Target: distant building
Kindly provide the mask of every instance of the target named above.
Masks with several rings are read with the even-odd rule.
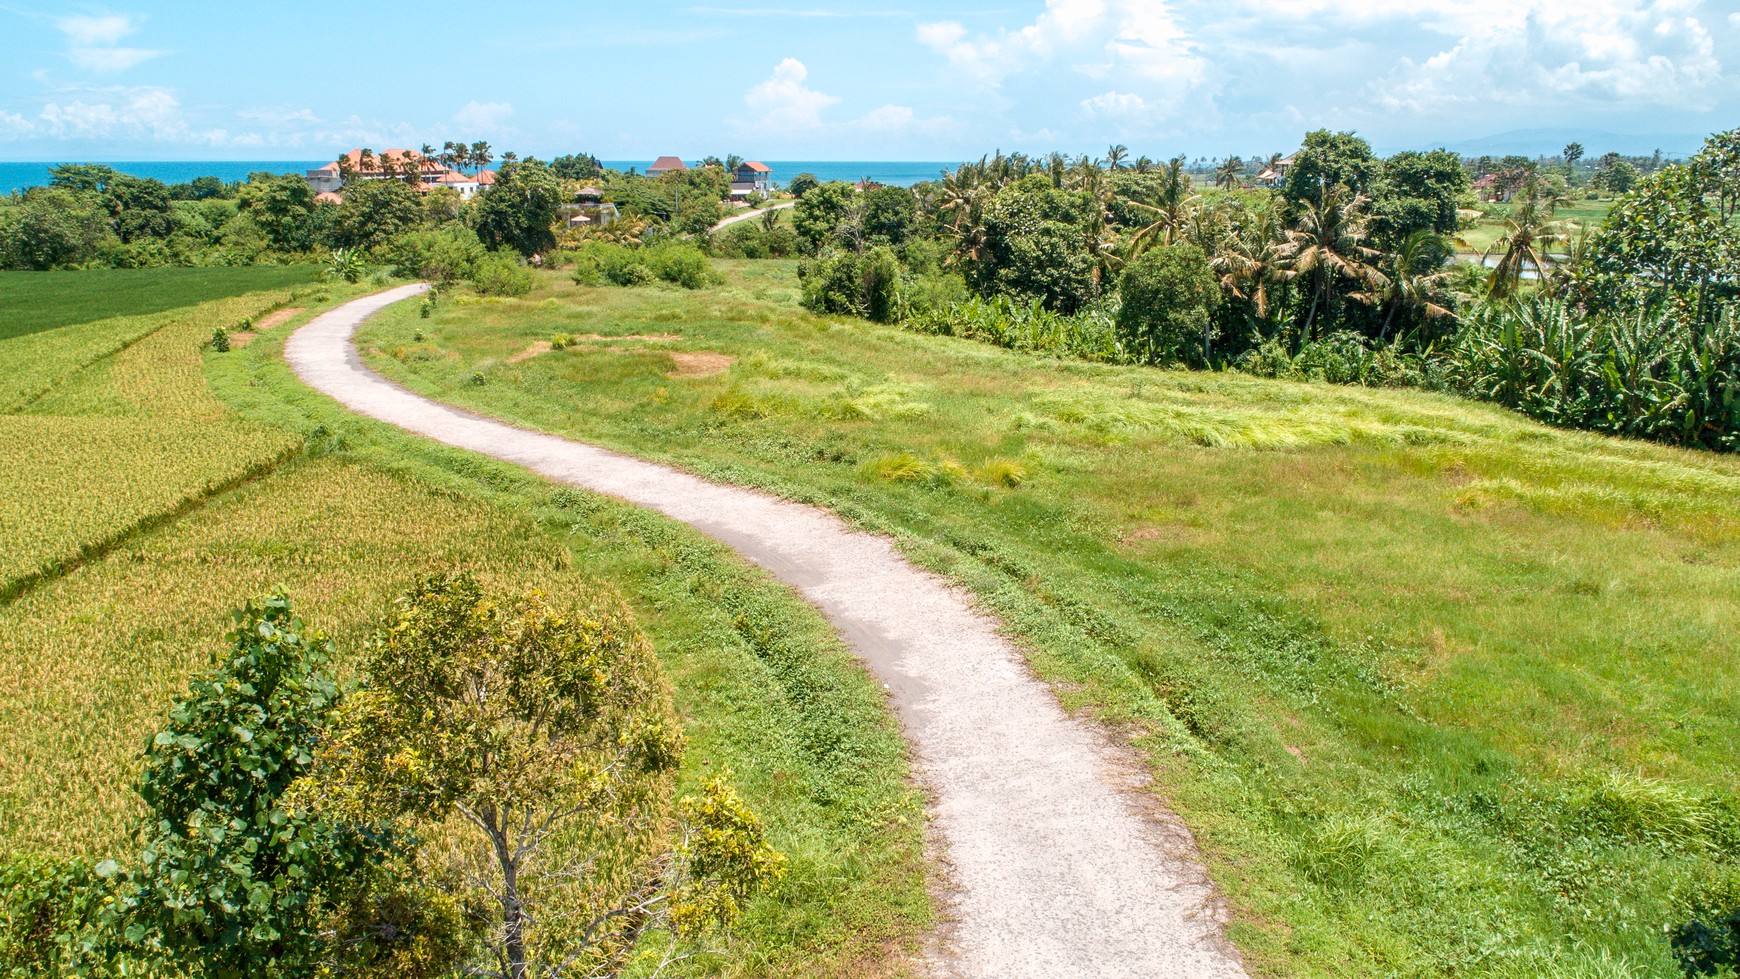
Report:
[[[672,156],[661,156],[646,171],[647,177],[656,177],[665,173],[685,171],[689,168],[680,158]]]
[[[616,204],[604,201],[602,189],[588,185],[577,192],[573,202],[561,205],[564,222],[569,229],[589,226],[608,226],[620,219]]]
[[[745,198],[757,195],[767,196],[770,192],[772,184],[771,169],[761,162],[749,161],[738,166],[732,175],[733,179],[730,191],[733,198]]]
[[[1258,174],[1256,179],[1267,187],[1278,187],[1285,183],[1288,174],[1296,163],[1298,154],[1294,153],[1275,163],[1272,167],[1268,167]]]
[[[427,193],[442,186],[456,191],[463,200],[469,200],[482,189],[495,183],[494,171],[484,170],[472,175],[448,167],[411,149],[389,149],[365,157],[361,149],[353,149],[334,162],[306,172],[306,179],[319,198],[331,200],[324,195],[341,195],[344,185],[350,181],[392,179],[414,184],[419,193]]]

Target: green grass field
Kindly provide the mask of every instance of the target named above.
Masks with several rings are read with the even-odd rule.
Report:
[[[407,303],[364,326],[368,362],[410,387],[477,410],[832,507],[969,587],[1006,622],[1070,705],[1113,721],[1151,758],[1161,791],[1197,833],[1236,912],[1231,934],[1260,974],[1363,976],[1678,976],[1661,931],[1702,908],[1740,904],[1740,812],[1735,775],[1740,729],[1740,461],[1548,429],[1499,410],[1447,397],[1055,361],[800,311],[791,263],[724,263],[728,284],[706,291],[581,289],[554,273],[526,300],[451,299],[426,321]],[[554,332],[617,337],[515,361]]]
[[[318,275],[312,265],[215,268],[110,269],[87,271],[31,272],[0,272],[0,340],[102,319],[156,313],[243,294],[312,284]]]
[[[367,286],[301,296],[307,311],[227,355],[200,349],[214,322],[230,322],[242,305],[283,305],[286,293],[266,293],[167,314],[163,325],[112,355],[63,371],[24,412],[0,415],[0,516],[6,538],[30,543],[24,558],[6,555],[13,586],[0,600],[0,854],[112,855],[124,847],[139,804],[131,789],[145,742],[192,672],[208,664],[239,602],[283,584],[308,620],[337,634],[343,653],[385,618],[392,597],[424,571],[460,563],[504,590],[540,586],[558,598],[599,579],[624,594],[656,645],[689,737],[679,792],[726,768],[790,862],[785,880],[751,906],[729,954],[689,962],[686,973],[756,976],[907,975],[932,914],[925,878],[921,800],[907,781],[904,747],[875,686],[812,609],[717,545],[671,522],[586,493],[560,489],[517,470],[433,446],[349,414],[296,382],[277,355],[293,325]],[[0,364],[41,371],[21,350],[42,354],[39,334],[0,341]],[[266,444],[274,447],[266,465],[231,481],[211,475]]]

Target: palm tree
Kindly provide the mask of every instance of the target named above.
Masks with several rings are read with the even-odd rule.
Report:
[[[1443,252],[1442,241],[1428,229],[1410,234],[1393,256],[1387,272],[1378,288],[1355,295],[1362,301],[1375,306],[1381,305],[1389,308],[1378,339],[1387,340],[1399,312],[1419,310],[1427,320],[1440,319],[1454,315],[1450,309],[1435,301],[1451,278],[1450,270],[1435,267]]]
[[[360,150],[359,157],[358,168],[361,173],[369,173],[375,169],[375,155],[371,148],[365,148]]]
[[[1514,295],[1527,271],[1532,270],[1537,279],[1544,277],[1548,267],[1550,246],[1563,238],[1559,225],[1550,219],[1554,202],[1526,193],[1515,199],[1520,202],[1505,219],[1505,231],[1482,255],[1483,266],[1494,253],[1502,253],[1488,278],[1488,296],[1494,299],[1503,299]]]
[[[1105,160],[1107,167],[1114,171],[1121,170],[1129,154],[1128,148],[1122,144],[1117,144],[1108,148]]]
[[[759,221],[761,227],[764,232],[773,232],[777,227],[780,217],[779,210],[775,208],[769,207],[761,213]]]
[[[494,158],[489,143],[485,141],[478,141],[470,144],[467,160],[469,166],[479,169],[487,167]]]
[[[1144,155],[1137,158],[1132,167],[1136,172],[1145,174],[1151,172],[1155,166],[1154,161],[1149,157]]]
[[[745,160],[742,156],[735,154],[729,154],[725,157],[724,164],[724,168],[728,171],[734,172],[744,164]]]
[[[1169,245],[1173,242],[1190,206],[1200,199],[1192,193],[1191,179],[1185,169],[1185,157],[1179,156],[1170,160],[1160,172],[1157,198],[1153,203],[1130,200],[1131,207],[1150,218],[1149,223],[1135,231],[1127,241],[1125,259],[1132,259],[1154,245],[1157,241]]]
[[[1223,238],[1210,261],[1224,293],[1249,303],[1258,321],[1267,320],[1274,305],[1273,288],[1284,285],[1294,274],[1288,266],[1284,231],[1274,210],[1266,209],[1256,213],[1250,221],[1236,226]]]
[[[1226,158],[1215,171],[1215,185],[1226,190],[1234,189],[1241,181],[1245,168],[1243,160],[1234,154]]]
[[[1363,244],[1366,237],[1365,197],[1353,195],[1341,184],[1328,188],[1319,200],[1301,202],[1293,227],[1287,230],[1285,255],[1294,276],[1307,278],[1311,284],[1312,300],[1300,337],[1301,343],[1315,338],[1315,326],[1319,312],[1333,313],[1335,283],[1344,279],[1370,290],[1387,286],[1386,278],[1370,263],[1382,253]]]

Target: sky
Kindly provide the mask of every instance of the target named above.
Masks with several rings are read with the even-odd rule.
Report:
[[[1504,132],[1515,143],[1585,138],[1589,149],[1692,151],[1703,133],[1740,125],[1740,0],[996,0],[906,3],[897,0],[717,0],[708,6],[674,1],[289,3],[122,0],[113,5],[0,0],[0,160],[327,160],[352,147],[411,147],[461,138],[540,157],[586,151],[608,160],[736,154],[770,160],[959,160],[999,149],[1101,154],[1113,143],[1151,157],[1267,154],[1296,148],[1303,133],[1316,128],[1357,131],[1381,150],[1459,145]]]

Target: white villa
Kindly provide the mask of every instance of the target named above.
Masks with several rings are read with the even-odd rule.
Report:
[[[483,170],[471,175],[449,168],[413,150],[405,149],[389,149],[364,157],[362,149],[353,149],[334,162],[306,172],[306,179],[317,195],[328,201],[340,196],[346,181],[393,179],[415,183],[419,192],[426,193],[441,187],[453,188],[463,200],[469,200],[481,190],[495,183],[495,171]]]
[[[748,161],[739,165],[733,173],[733,180],[730,191],[732,198],[739,199],[758,195],[767,196],[771,190],[771,169],[764,164],[756,161]]]

